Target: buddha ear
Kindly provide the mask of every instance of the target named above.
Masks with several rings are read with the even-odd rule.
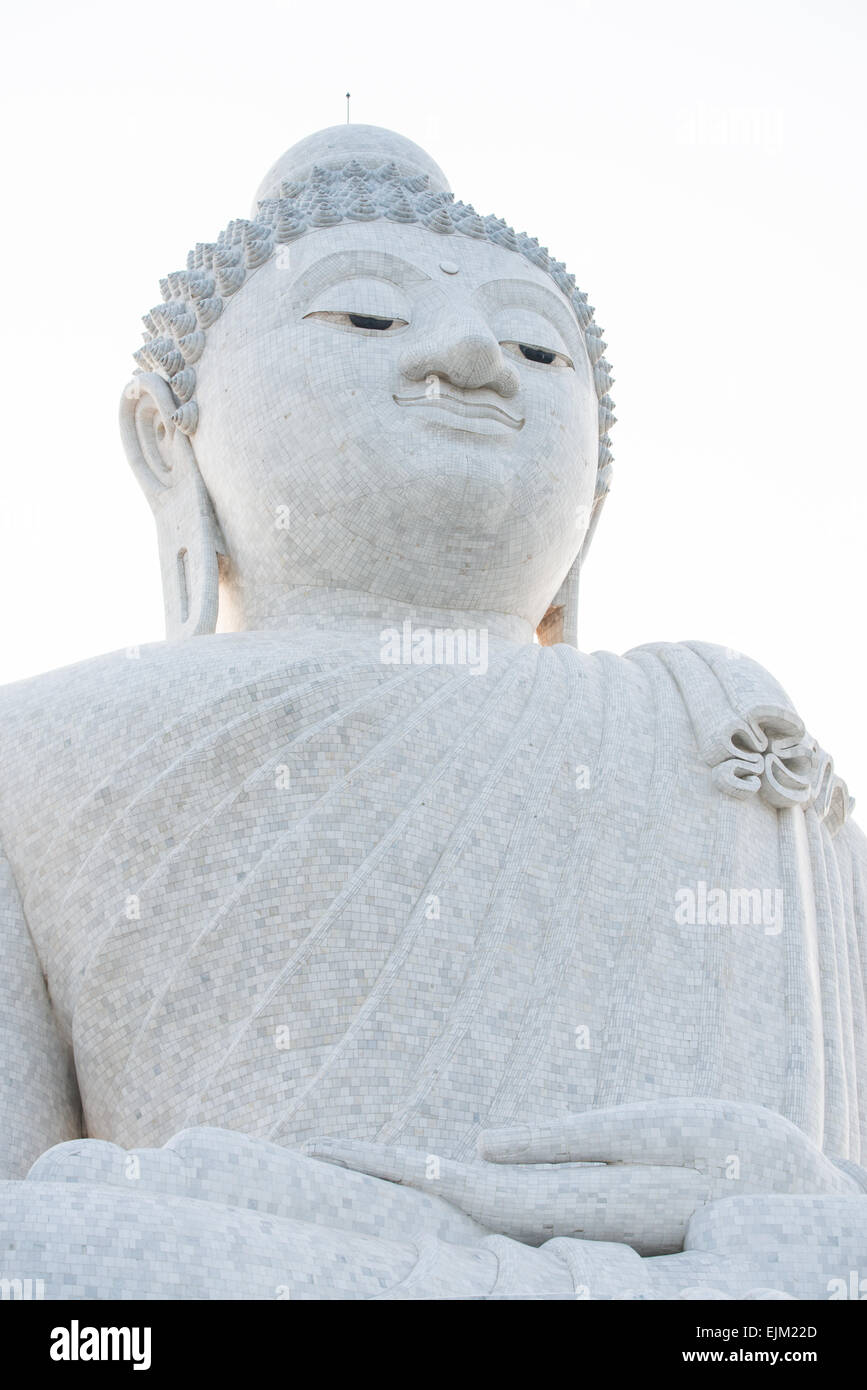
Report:
[[[599,520],[604,502],[610,487],[612,471],[610,463],[606,462],[598,471],[594,499],[590,509],[589,520],[580,551],[574,561],[536,630],[536,634],[540,645],[567,644],[578,648],[578,606],[580,571],[585,560]]]
[[[228,554],[188,436],[178,418],[179,407],[168,383],[155,372],[138,373],[125,389],[120,406],[120,428],[127,457],[154,513],[157,528],[168,640],[215,632],[219,597],[219,556]],[[182,407],[187,413],[186,425],[189,429],[189,407]]]
[[[540,645],[545,646],[565,644],[577,647],[577,610],[580,569],[580,555],[574,562],[536,629],[536,636]]]

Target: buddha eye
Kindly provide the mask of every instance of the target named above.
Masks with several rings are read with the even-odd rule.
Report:
[[[374,330],[385,331],[394,326],[396,320],[379,317],[355,314],[349,314],[348,317],[353,326],[360,328]]]
[[[308,319],[315,319],[331,323],[344,329],[352,328],[364,331],[384,333],[407,326],[407,320],[402,319],[346,312],[328,311],[314,311],[303,316]]]
[[[521,355],[526,361],[548,366],[573,368],[573,363],[568,356],[553,349],[516,341],[505,341],[499,345],[508,350],[514,356]]]
[[[556,353],[522,344],[518,344],[524,357],[532,361],[547,364],[551,364],[555,359]]]

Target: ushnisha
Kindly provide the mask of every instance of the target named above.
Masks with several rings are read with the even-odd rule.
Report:
[[[417,1298],[826,1298],[867,1262],[864,934],[867,852],[845,784],[774,678],[746,656],[702,642],[654,643],[620,656],[576,650],[578,575],[610,480],[610,373],[587,299],[540,245],[452,200],[442,171],[412,142],[373,127],[345,126],[315,134],[281,156],[260,187],[250,222],[236,222],[165,281],[120,410],[124,448],[156,516],[169,640],[56,671],[2,691],[0,1088],[0,1198],[8,1274],[43,1281],[46,1297]]]

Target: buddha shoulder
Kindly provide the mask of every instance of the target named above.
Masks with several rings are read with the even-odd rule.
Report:
[[[658,703],[674,700],[686,707],[701,758],[712,768],[714,782],[722,792],[743,800],[756,796],[775,808],[812,807],[833,835],[850,816],[854,804],[844,781],[837,775],[832,757],[806,728],[794,704],[779,682],[760,664],[739,651],[708,643],[688,641],[677,643],[652,643],[630,650],[624,659],[637,664],[654,684]]]
[[[188,738],[199,716],[204,724],[217,706],[226,720],[260,694],[270,677],[285,684],[287,671],[324,671],[337,660],[316,637],[294,640],[284,634],[246,633],[207,636],[185,641],[158,643],[123,649],[0,687],[0,756],[4,771],[0,793],[0,835],[28,808],[47,812],[49,807],[72,804],[149,742],[170,739],[172,730],[182,723]]]
[[[374,696],[384,681],[410,682],[421,701],[433,686],[454,678],[455,720],[460,725],[463,699],[489,685],[484,672],[448,671],[434,664],[426,671],[409,671],[383,663],[378,645],[325,631],[220,634],[121,650],[0,689],[0,744],[4,773],[0,796],[0,834],[23,819],[42,819],[70,807],[121,768],[150,748],[159,760],[171,759],[173,742],[187,750],[221,729],[240,727],[258,710],[292,701],[303,691],[303,723],[321,717],[324,700],[335,718],[335,686],[341,688],[338,708],[359,698],[359,682]],[[570,687],[586,713],[616,710],[633,729],[656,724],[691,725],[694,744],[720,790],[738,798],[758,797],[773,806],[816,806],[829,829],[837,830],[851,811],[851,799],[828,754],[808,732],[787,693],[763,667],[741,653],[703,642],[655,643],[632,649],[622,657],[603,652],[582,654],[569,647],[543,648],[510,643],[492,644],[489,675],[495,680],[520,674],[520,684],[535,688],[538,663],[553,662],[560,676],[551,683],[550,699],[560,702]]]

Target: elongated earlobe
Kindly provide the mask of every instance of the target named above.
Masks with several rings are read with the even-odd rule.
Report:
[[[578,591],[580,572],[580,555],[572,566],[536,630],[536,635],[540,645],[547,646],[565,644],[577,647],[577,619]]]
[[[157,528],[164,598],[167,639],[182,638],[215,632],[219,597],[219,556],[228,554],[190,442],[178,417],[178,404],[167,382],[155,372],[138,373],[124,391],[120,408],[120,426],[127,457],[151,505]]]
[[[536,630],[536,635],[540,645],[566,644],[578,648],[578,609],[580,570],[585,560],[596,529],[604,502],[610,487],[612,472],[610,460],[604,459],[597,475],[596,490],[588,527],[579,553]]]

